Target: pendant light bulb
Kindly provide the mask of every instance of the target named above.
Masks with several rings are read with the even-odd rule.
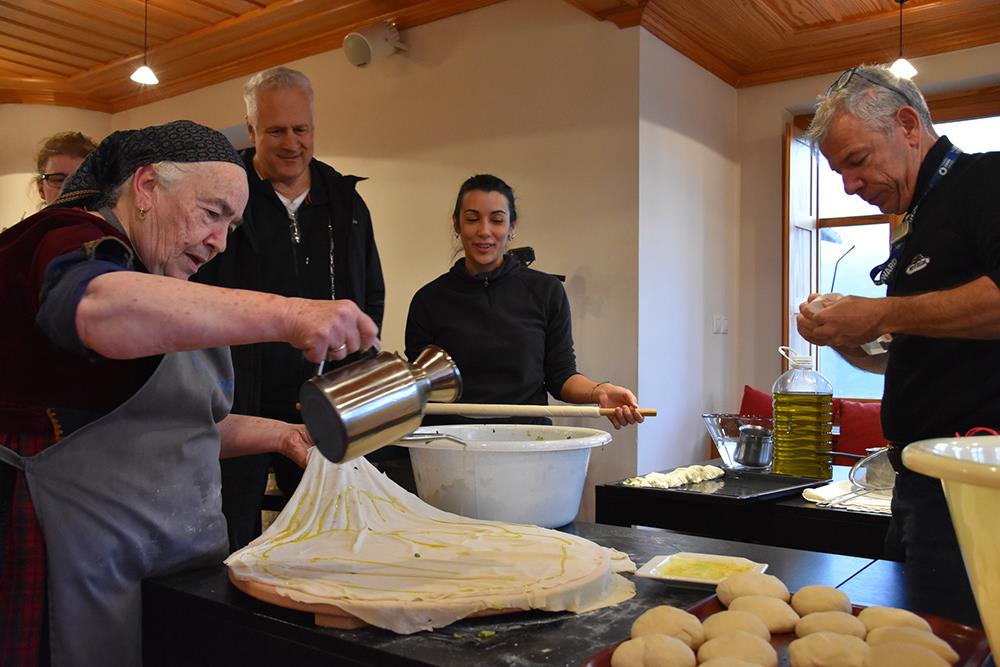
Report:
[[[907,0],[895,0],[899,5],[899,57],[889,68],[892,73],[898,77],[902,78],[911,79],[918,73],[915,67],[907,60],[903,57],[903,6]]]
[[[155,85],[159,83],[159,81],[154,72],[145,64],[135,70],[129,78],[137,83],[145,85]]]
[[[917,71],[909,61],[901,57],[892,64],[889,69],[894,75],[901,78],[912,79],[917,73]]]
[[[137,68],[130,77],[131,80],[143,85],[155,85],[160,82],[148,64],[148,0],[144,1],[144,47],[143,51],[144,59],[143,65]]]

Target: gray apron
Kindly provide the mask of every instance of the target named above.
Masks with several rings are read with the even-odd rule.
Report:
[[[228,348],[166,354],[147,383],[133,396],[109,414],[85,426],[32,457],[22,457],[0,446],[0,460],[24,471],[28,487],[45,539],[51,657],[53,666],[140,665],[142,661],[141,636],[141,581],[148,577],[222,561],[228,546],[225,520],[221,512],[218,422],[228,414],[232,400],[233,372]]]

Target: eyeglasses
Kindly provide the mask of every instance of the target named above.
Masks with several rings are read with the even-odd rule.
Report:
[[[40,175],[40,179],[45,182],[54,187],[61,187],[68,177],[69,174],[58,172],[51,173],[44,173]]]
[[[843,72],[831,85],[826,92],[828,96],[846,87],[855,76],[859,77],[869,82],[894,92],[903,98],[908,105],[918,108],[912,101],[908,94],[900,88],[896,86],[869,76],[860,71],[857,66]]]

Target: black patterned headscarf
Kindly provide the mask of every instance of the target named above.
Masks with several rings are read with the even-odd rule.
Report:
[[[116,131],[103,140],[95,150],[89,154],[77,170],[64,184],[61,193],[52,206],[59,207],[85,207],[94,211],[110,203],[109,199],[119,185],[128,179],[140,166],[162,162],[192,163],[197,162],[230,162],[245,168],[243,161],[229,140],[220,132],[188,120],[181,120],[137,130]]]

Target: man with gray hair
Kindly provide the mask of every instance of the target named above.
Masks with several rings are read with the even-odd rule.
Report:
[[[229,249],[199,273],[199,279],[214,284],[313,299],[352,299],[380,328],[384,310],[385,287],[369,211],[355,187],[362,178],[342,174],[313,157],[314,127],[314,94],[308,77],[288,67],[277,67],[257,73],[244,86],[247,128],[254,147],[241,153],[247,168],[250,196],[241,227],[230,236]],[[276,343],[233,348],[236,382],[234,412],[302,423],[296,405],[300,385],[318,370],[290,345]],[[269,465],[274,466],[282,492],[292,494],[302,471],[275,458],[245,457],[223,463],[223,508],[229,523],[231,548],[241,548],[260,533],[260,513]]]
[[[844,297],[834,301],[814,294],[801,306],[796,325],[802,336],[814,344],[832,346],[854,366],[885,375],[881,426],[891,446],[889,454],[897,473],[886,555],[906,562],[907,573],[936,578],[949,588],[964,591],[966,621],[976,621],[974,602],[940,482],[908,470],[901,463],[901,450],[914,440],[963,434],[974,428],[1000,426],[1000,278],[1000,153],[964,154],[945,137],[936,136],[924,97],[913,83],[879,66],[860,66],[844,72],[821,99],[808,134],[843,180],[845,193],[857,195],[887,214],[905,214],[900,223],[892,227],[890,257],[870,272],[874,283],[887,285],[886,298]],[[891,333],[888,353],[870,357],[859,346]]]

